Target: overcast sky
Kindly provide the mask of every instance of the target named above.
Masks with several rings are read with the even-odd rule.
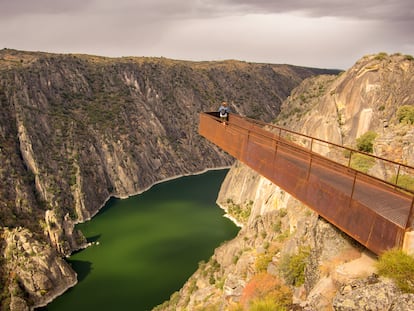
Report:
[[[0,0],[0,48],[63,53],[83,53],[107,56],[152,56],[191,60],[213,60],[234,59],[252,62],[281,63],[313,67],[347,69],[364,55],[385,52],[390,54],[398,52],[414,56],[414,0],[220,0]]]

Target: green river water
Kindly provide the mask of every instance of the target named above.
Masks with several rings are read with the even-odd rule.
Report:
[[[215,248],[225,241],[233,238],[239,229],[229,220],[223,216],[223,212],[215,203],[219,189],[227,170],[215,170],[199,175],[183,177],[158,184],[142,194],[123,200],[111,199],[101,211],[90,221],[77,226],[89,240],[97,243],[71,256],[68,260],[78,274],[78,284],[44,308],[38,310],[58,311],[73,310],[79,311],[88,310],[149,310],[168,299],[172,293],[180,289],[185,282],[196,270],[200,261],[209,259]]]

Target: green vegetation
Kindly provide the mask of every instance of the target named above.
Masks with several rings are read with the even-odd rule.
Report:
[[[256,271],[261,272],[266,271],[269,264],[272,260],[273,254],[267,253],[262,253],[257,256],[255,264]]]
[[[377,60],[384,60],[388,55],[388,54],[384,52],[381,52],[379,53],[375,56],[376,61]]]
[[[412,105],[406,105],[399,107],[396,114],[397,114],[398,121],[401,123],[410,124],[414,124],[414,106]]]
[[[305,280],[305,270],[310,252],[310,249],[307,247],[301,247],[297,254],[282,256],[279,267],[281,275],[283,276],[287,284],[292,285],[297,287],[302,285]]]
[[[372,131],[369,131],[367,132],[356,139],[357,147],[358,150],[361,151],[369,153],[372,153],[373,151],[373,143],[377,135],[376,133]]]
[[[398,177],[398,181],[396,175],[392,176],[389,182],[395,184],[397,180],[397,185],[405,189],[414,191],[414,177],[410,175],[404,174],[400,174]]]
[[[357,154],[353,154],[351,160],[350,167],[354,169],[364,173],[368,173],[369,169],[373,167],[375,163],[375,159],[367,155],[363,154],[355,153]]]
[[[286,216],[287,214],[287,208],[280,208],[279,211],[279,216],[282,218]]]
[[[221,266],[220,265],[217,261],[216,259],[210,258],[209,262],[207,262],[203,261],[199,262],[199,270],[200,270],[203,277],[206,278],[208,277],[210,285],[223,286],[219,284],[216,284],[216,281],[222,281],[221,279],[217,280],[216,279],[217,274],[219,274]]]
[[[381,255],[377,264],[378,273],[383,276],[393,279],[399,288],[403,291],[409,293],[414,293],[414,257],[407,254],[404,251],[396,249],[394,249],[386,252]]]
[[[246,202],[242,205],[234,203],[232,199],[227,199],[227,212],[231,215],[238,221],[243,222],[241,223],[246,223],[250,215],[252,206],[253,206],[253,201],[249,200],[251,201]]]
[[[286,306],[285,306],[279,302],[274,300],[273,297],[270,296],[263,299],[258,299],[253,301],[250,306],[249,311],[283,311],[288,310]]]
[[[281,233],[282,226],[282,222],[279,218],[273,225],[273,230],[277,233]]]
[[[290,233],[289,229],[288,229],[284,231],[277,236],[276,240],[281,243],[282,242],[286,240],[290,235]]]

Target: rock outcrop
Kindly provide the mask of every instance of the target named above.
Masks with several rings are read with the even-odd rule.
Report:
[[[62,257],[83,246],[86,242],[81,233],[74,229],[75,224],[89,219],[96,214],[110,196],[125,197],[142,192],[156,182],[176,176],[196,173],[211,168],[228,166],[234,162],[228,155],[202,139],[197,133],[199,112],[215,110],[222,100],[227,100],[233,112],[268,120],[275,119],[280,110],[280,104],[303,79],[327,71],[286,65],[254,64],[234,61],[216,62],[188,62],[157,58],[123,58],[115,59],[82,55],[62,55],[2,49],[0,54],[0,226],[3,260],[0,266],[1,284],[12,284],[11,268],[25,258],[39,257],[38,262],[46,260],[53,262],[59,259],[42,259],[43,254],[25,246],[10,259],[7,255],[11,244],[5,238],[20,227],[25,236],[34,235],[30,240],[40,249],[49,250],[49,245]],[[49,272],[40,265],[32,264],[30,270],[37,280],[29,280],[23,268],[13,278],[21,290],[13,291],[7,287],[0,287],[3,307],[19,310],[21,305],[39,305],[73,284],[73,275],[66,272],[49,277]]]
[[[370,310],[407,311],[414,310],[414,295],[401,292],[395,285],[394,283],[388,280],[381,281],[375,278],[375,276],[364,280],[359,280],[352,282],[348,285],[342,286],[333,301],[333,306],[334,310],[341,311],[366,310]]]
[[[236,238],[217,249],[209,262],[203,263],[181,290],[173,295],[170,300],[154,310],[247,310],[248,303],[255,303],[254,298],[265,299],[269,296],[275,304],[275,293],[262,282],[261,290],[254,290],[255,278],[263,273],[289,286],[291,300],[287,306],[293,310],[412,310],[414,294],[403,294],[391,281],[376,276],[376,256],[365,249],[355,241],[322,219],[318,215],[285,192],[241,163],[236,162],[230,170],[222,186],[217,202],[242,228]],[[404,123],[398,115],[399,107],[414,106],[414,62],[411,56],[378,54],[364,57],[350,69],[339,76],[320,76],[307,79],[297,87],[283,104],[277,122],[293,130],[339,144],[355,147],[357,138],[369,131],[377,133],[372,147],[374,154],[414,166],[413,149],[414,120]],[[371,167],[386,176],[390,173],[377,167]],[[279,287],[279,295],[287,290]]]
[[[67,288],[75,285],[77,281],[76,274],[69,265],[59,254],[55,249],[39,240],[36,236],[27,229],[21,228],[3,229],[3,237],[5,243],[3,253],[6,260],[5,267],[9,273],[9,277],[4,285],[8,287],[10,292],[15,294],[10,296],[10,309],[15,310],[28,310],[33,307],[45,305],[58,295],[63,293]]]

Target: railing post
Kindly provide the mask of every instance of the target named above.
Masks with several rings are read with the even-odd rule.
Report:
[[[358,173],[356,170],[354,176],[353,184],[351,192],[349,207],[350,208],[352,204],[352,201],[355,188],[356,180],[356,178]]]
[[[278,150],[278,146],[279,140],[277,139],[272,140],[275,142],[274,153],[274,159],[276,158]]]
[[[313,138],[311,138],[310,151],[310,160],[307,174],[307,178],[305,179],[309,180],[310,175],[311,171],[313,156],[312,151],[313,142]]]
[[[413,209],[414,207],[414,196],[413,194],[413,198],[412,200],[410,209],[407,220],[405,230],[406,228],[406,230],[412,226]]]
[[[278,149],[278,144],[279,140],[278,139],[274,139],[272,140],[276,143],[274,149],[273,153],[272,168],[272,175],[273,173],[274,171],[275,173],[275,163],[277,155]]]
[[[312,161],[313,157],[311,152],[310,154],[310,159],[307,175],[307,180],[309,180],[310,174],[311,173]]]
[[[401,166],[399,163],[397,172],[396,176],[395,185],[398,186],[398,180]]]
[[[347,167],[350,168],[352,155],[352,150],[350,150],[349,158],[348,165]]]
[[[243,149],[243,157],[246,161],[247,157],[247,150],[249,142],[250,134],[251,130],[249,129],[251,128],[247,129],[247,137],[245,145]]]

